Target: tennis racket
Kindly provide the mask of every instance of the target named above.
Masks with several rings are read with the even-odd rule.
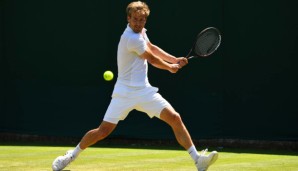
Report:
[[[214,53],[220,45],[221,41],[221,36],[220,32],[217,28],[213,27],[208,27],[200,32],[197,36],[195,41],[191,49],[186,57],[188,60],[191,59],[201,57],[207,57]]]

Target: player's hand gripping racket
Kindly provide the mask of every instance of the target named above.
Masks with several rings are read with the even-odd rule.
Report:
[[[210,55],[215,52],[220,45],[221,41],[221,35],[218,29],[214,27],[209,27],[205,29],[198,34],[194,43],[190,51],[186,57],[188,60],[193,58],[202,57],[206,57]]]

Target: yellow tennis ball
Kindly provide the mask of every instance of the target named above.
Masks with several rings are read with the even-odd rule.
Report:
[[[105,71],[103,75],[104,79],[107,81],[111,81],[112,80],[114,76],[113,72],[109,71]]]

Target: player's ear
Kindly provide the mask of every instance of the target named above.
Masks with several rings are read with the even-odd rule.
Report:
[[[129,24],[131,17],[130,16],[127,16],[127,21]]]

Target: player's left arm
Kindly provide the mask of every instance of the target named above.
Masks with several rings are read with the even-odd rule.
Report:
[[[182,57],[176,57],[166,52],[162,49],[159,47],[155,45],[150,42],[148,42],[147,45],[150,50],[152,53],[153,54],[159,57],[163,60],[170,63],[175,64],[179,63],[179,65],[183,67],[184,66],[188,63],[188,60],[186,58]]]

